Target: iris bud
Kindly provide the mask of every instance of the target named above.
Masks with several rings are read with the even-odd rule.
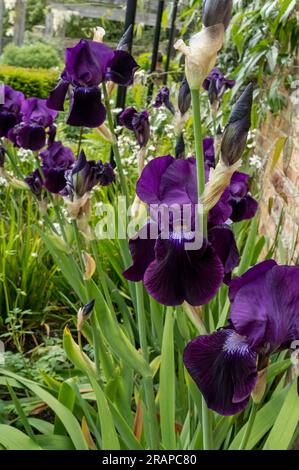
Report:
[[[178,107],[180,111],[180,112],[183,116],[189,109],[191,105],[191,95],[190,88],[187,81],[186,77],[184,77],[181,83],[179,91],[178,100]]]
[[[224,24],[225,30],[228,26],[231,18],[232,0],[204,0],[203,7],[203,23],[205,27],[213,26],[220,23]]]
[[[250,83],[236,102],[232,110],[232,112],[224,131],[221,146],[221,159],[226,166],[230,166],[236,163],[241,158],[246,144],[248,132],[251,125],[251,112],[253,96],[253,85]]]
[[[175,158],[180,159],[185,158],[185,144],[184,140],[183,133],[180,133],[177,139],[175,150]]]
[[[82,327],[85,321],[86,321],[90,318],[92,311],[94,307],[95,301],[96,300],[92,299],[86,304],[82,307],[80,308],[77,314],[77,330],[80,331],[82,330]]]

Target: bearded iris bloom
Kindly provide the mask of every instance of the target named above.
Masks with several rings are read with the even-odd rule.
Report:
[[[182,81],[179,89],[178,100],[178,107],[181,114],[182,115],[184,115],[189,109],[191,105],[191,93],[189,85],[187,80],[185,76]]]
[[[73,153],[71,149],[63,145],[61,141],[57,141],[50,145],[47,149],[40,153],[40,157],[42,161],[42,168],[43,174],[45,178],[44,185],[49,192],[56,193],[60,193],[64,189],[66,185],[65,172],[73,165],[75,161]]]
[[[32,97],[22,102],[21,110],[22,116],[22,121],[11,129],[8,133],[8,137],[14,144],[16,146],[26,149],[37,151],[44,147],[46,143],[47,133],[53,134],[53,126],[54,120],[58,113],[48,108],[45,100]]]
[[[114,181],[115,177],[113,169],[109,163],[102,163],[102,161],[95,162],[94,160],[87,160],[84,151],[82,150],[77,160],[71,168],[65,174],[66,186],[62,194],[65,196],[69,196],[71,200],[83,198],[82,197],[86,194],[91,191],[93,187],[99,183],[102,186],[106,186],[110,184]]]
[[[170,101],[170,91],[167,86],[163,86],[158,92],[156,96],[155,101],[153,105],[154,108],[160,108],[163,104],[173,115],[175,111],[173,105]]]
[[[28,185],[31,191],[38,199],[40,198],[43,186],[43,183],[40,171],[37,169],[34,171],[25,178],[25,181]]]
[[[220,102],[221,99],[226,90],[233,88],[235,84],[235,80],[231,80],[226,78],[220,71],[216,66],[210,73],[203,83],[203,88],[208,91],[210,104],[213,105]]]
[[[288,348],[291,342],[299,338],[299,268],[290,266],[278,266],[274,260],[268,260],[253,267],[242,276],[231,281],[230,288],[231,311],[230,316],[230,325],[209,335],[197,337],[186,346],[184,353],[184,363],[191,376],[201,391],[209,407],[222,415],[232,415],[241,411],[246,407],[258,377],[257,362],[258,355],[266,360],[273,353],[279,350]]]
[[[17,124],[21,121],[22,117],[21,110],[22,104],[24,100],[24,96],[21,92],[13,90],[10,86],[6,85],[4,87],[4,97],[3,95],[4,102],[0,106],[0,137],[7,137],[10,130]]]
[[[118,123],[121,125],[134,132],[136,139],[141,148],[146,146],[148,142],[150,136],[150,132],[149,115],[147,111],[138,112],[134,107],[128,107],[119,114],[118,119]]]
[[[233,269],[238,263],[239,257],[233,234],[228,226],[210,226],[208,237],[203,239],[202,247],[197,249],[185,249],[186,244],[194,240],[194,222],[197,200],[196,163],[194,158],[176,159],[168,155],[153,160],[147,164],[137,183],[136,192],[138,197],[148,205],[153,205],[170,207],[174,204],[181,208],[187,204],[191,209],[190,213],[191,219],[190,228],[186,228],[181,222],[181,212],[179,211],[179,220],[175,219],[170,220],[168,227],[164,227],[159,216],[159,209],[150,211],[151,220],[129,243],[134,264],[123,273],[128,280],[135,281],[143,280],[145,287],[156,300],[165,305],[179,305],[185,300],[193,306],[205,304],[215,295],[223,280],[225,275]],[[147,236],[153,228],[157,228],[157,237]],[[163,237],[165,229],[169,229],[169,235],[167,239]],[[180,229],[176,228],[179,222]]]
[[[89,40],[81,39],[77,45],[66,50],[65,68],[61,75],[61,78],[56,87],[50,94],[47,103],[50,108],[60,111],[64,110],[64,102],[68,93],[70,94],[70,108],[67,123],[74,126],[98,127],[104,122],[106,115],[106,111],[104,106],[101,101],[101,94],[99,86],[102,82],[110,80],[117,84],[124,86],[130,85],[133,81],[134,72],[137,70],[138,66],[132,56],[127,52],[123,50],[118,50],[114,51],[105,44]]]

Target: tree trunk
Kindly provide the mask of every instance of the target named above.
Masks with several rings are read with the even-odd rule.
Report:
[[[15,10],[15,15],[14,36],[14,42],[17,46],[21,46],[23,44],[24,40],[25,27],[26,11],[26,6],[27,0],[18,0],[16,1]]]

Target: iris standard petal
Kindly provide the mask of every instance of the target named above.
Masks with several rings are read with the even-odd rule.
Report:
[[[160,204],[160,189],[161,179],[164,173],[169,166],[173,163],[174,159],[172,156],[168,155],[166,156],[162,156],[154,159],[147,164],[143,170],[139,179],[136,186],[136,192],[139,198],[144,202],[148,204]]]
[[[254,198],[249,195],[247,195],[239,201],[231,200],[232,213],[230,217],[233,222],[239,222],[243,220],[250,219],[255,216],[256,213],[258,208],[258,203]]]
[[[65,71],[70,80],[74,86],[79,86],[92,87],[100,84],[104,79],[109,61],[113,58],[114,51],[105,44],[85,39],[81,39],[75,46],[66,50]]]
[[[139,67],[138,65],[130,53],[122,50],[115,50],[112,58],[109,62],[105,76],[106,80],[110,80],[117,84],[124,86],[127,86],[133,83],[134,73]]]
[[[190,233],[170,233],[168,239],[164,239],[160,236],[157,240],[155,247],[155,260],[150,264],[145,273],[144,278],[144,284],[149,293],[159,302],[165,305],[173,306],[182,304],[186,300],[190,305],[197,306],[207,303],[216,293],[220,286],[223,279],[224,272],[222,264],[211,245],[205,239],[202,248],[195,250],[185,250],[185,242],[191,242]]]
[[[257,274],[254,278],[252,270],[247,276],[247,280],[250,274],[250,281],[245,284],[243,279],[243,284],[235,294],[234,300],[232,306],[230,318],[235,328],[239,333],[247,336],[249,344],[256,349],[261,349],[265,352],[271,352],[293,340],[298,339],[299,329],[299,268],[294,266],[279,266],[275,265],[268,269],[271,265],[269,262],[267,266],[263,265],[258,271],[256,267],[254,272]]]
[[[238,266],[240,258],[233,231],[232,231],[228,225],[226,225],[213,227],[209,232],[208,235],[209,240],[221,261],[223,265],[225,274],[231,273],[236,266]]]
[[[237,334],[234,330],[226,329],[222,329],[210,335],[202,336],[196,338],[188,344],[184,351],[183,359],[185,366],[202,393],[207,403],[208,407],[220,414],[227,416],[235,414],[243,410],[246,406],[257,379],[256,358],[256,354],[248,345],[245,338]]]
[[[95,86],[96,87],[77,87],[74,89],[70,104],[69,115],[67,121],[69,125],[92,128],[100,126],[105,121],[106,115],[106,111],[104,106],[101,101],[101,93],[99,88]]]
[[[232,304],[236,295],[239,289],[244,286],[259,279],[264,277],[265,273],[271,269],[278,264],[274,260],[270,259],[262,262],[254,266],[247,271],[241,276],[235,278],[230,282],[229,297]]]
[[[225,190],[221,197],[215,206],[209,211],[208,218],[208,223],[209,227],[212,227],[216,225],[221,225],[225,223],[231,216],[232,212],[232,208],[230,202],[230,197],[229,190]]]

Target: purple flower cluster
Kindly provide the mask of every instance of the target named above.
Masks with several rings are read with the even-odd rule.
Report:
[[[46,104],[52,109],[59,111],[63,110],[66,97],[68,95],[70,99],[69,111],[67,123],[74,126],[84,126],[92,128],[100,126],[104,121],[106,117],[106,111],[104,106],[101,101],[101,92],[99,86],[103,81],[112,81],[117,84],[124,86],[130,85],[133,81],[134,72],[137,70],[138,66],[132,56],[127,52],[123,50],[113,50],[105,44],[85,39],[81,39],[77,45],[66,50],[65,63],[65,67],[56,88],[51,92]]]
[[[210,73],[203,83],[203,88],[208,92],[209,96],[209,100],[212,106],[215,102],[219,102],[227,89],[233,88],[235,84],[235,80],[228,79],[221,73],[219,69],[215,67]]]
[[[21,110],[22,104],[24,100],[24,96],[21,92],[13,90],[9,85],[4,85],[3,96],[3,104],[0,105],[0,137],[8,137],[8,132],[17,124],[21,121],[22,117]]]
[[[72,150],[64,146],[61,141],[55,141],[39,154],[42,163],[41,170],[36,170],[28,176],[25,180],[35,195],[39,197],[43,186],[51,193],[58,193],[64,196],[68,196],[71,200],[83,197],[86,193],[90,192],[92,188],[98,184],[102,186],[106,186],[112,183],[115,178],[114,172],[112,166],[108,163],[102,163],[102,161],[87,160],[84,151],[81,151],[78,160],[75,160]]]
[[[128,107],[119,114],[118,119],[118,124],[134,132],[137,141],[141,148],[147,145],[150,135],[149,113],[145,110],[139,113],[134,107]]]
[[[45,100],[32,97],[23,101],[21,107],[21,121],[8,131],[8,138],[12,141],[15,146],[37,151],[44,147],[46,144],[47,135],[52,140],[55,135],[54,120],[57,114],[57,112],[48,108]]]
[[[47,136],[52,140],[55,135],[54,120],[57,114],[56,112],[48,108],[45,100],[32,97],[25,100],[23,93],[14,90],[6,84],[4,87],[4,103],[0,105],[0,136],[8,138],[15,146],[37,151],[46,145]]]
[[[242,276],[231,281],[229,293],[231,304],[230,322],[228,326],[208,335],[197,337],[186,346],[184,353],[184,364],[201,391],[209,407],[222,415],[230,415],[240,412],[246,407],[258,377],[257,362],[258,355],[266,362],[271,354],[279,350],[288,348],[293,340],[297,340],[299,336],[299,268],[294,266],[278,266],[274,260],[268,260],[253,267]]]

